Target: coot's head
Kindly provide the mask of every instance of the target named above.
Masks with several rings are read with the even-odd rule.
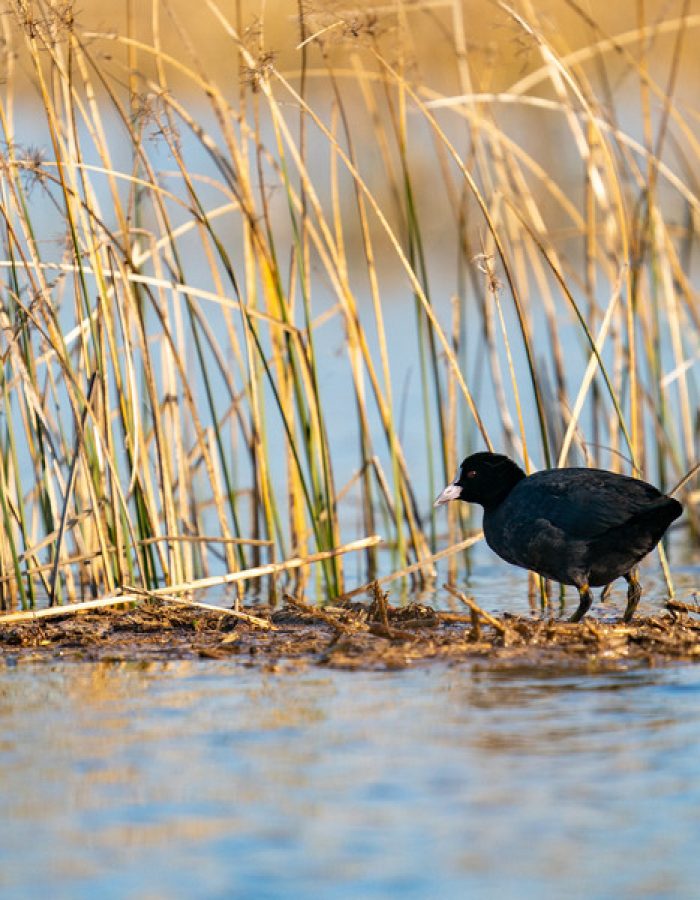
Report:
[[[468,457],[463,461],[454,481],[445,488],[435,501],[434,506],[438,506],[451,500],[459,499],[468,502],[478,503],[487,508],[496,506],[506,497],[511,490],[525,475],[522,469],[506,456],[487,452],[479,452]]]

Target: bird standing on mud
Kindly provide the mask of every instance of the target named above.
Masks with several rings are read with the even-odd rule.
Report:
[[[628,584],[627,605],[623,619],[631,622],[642,592],[635,567],[659,542],[671,523],[682,514],[682,504],[641,480],[599,469],[577,468],[550,469],[527,476],[520,467],[506,456],[481,451],[464,459],[455,481],[445,488],[435,501],[435,506],[458,499],[484,506],[483,529],[487,545],[504,560],[558,582],[577,586],[580,598],[579,606],[570,621],[577,622],[588,612],[593,600],[591,587],[603,586],[603,598],[616,578],[624,577]]]

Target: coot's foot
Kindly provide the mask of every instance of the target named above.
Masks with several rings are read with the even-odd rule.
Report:
[[[593,600],[593,596],[588,584],[585,584],[579,587],[579,591],[580,599],[579,606],[569,620],[571,622],[579,622],[585,615],[591,607]]]
[[[624,623],[629,623],[632,619],[640,599],[642,592],[642,587],[637,577],[636,571],[632,570],[624,576],[628,584],[627,605],[623,618]]]

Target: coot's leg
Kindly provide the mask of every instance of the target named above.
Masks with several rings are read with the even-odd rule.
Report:
[[[612,581],[605,586],[601,592],[600,597],[601,602],[605,602],[608,598],[613,586]]]
[[[624,576],[628,584],[627,605],[623,618],[624,623],[629,623],[632,619],[640,599],[642,592],[642,587],[637,577],[636,570],[633,569]]]
[[[585,583],[578,587],[580,598],[579,606],[574,614],[569,620],[571,622],[578,622],[583,618],[590,608],[593,601],[593,596],[588,583]]]

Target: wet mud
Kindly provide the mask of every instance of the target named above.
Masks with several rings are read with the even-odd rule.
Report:
[[[540,616],[489,615],[474,604],[466,613],[440,612],[421,604],[392,607],[383,593],[377,591],[372,601],[319,608],[291,598],[281,607],[247,606],[239,611],[202,609],[155,600],[45,619],[5,623],[0,619],[0,662],[11,666],[26,661],[91,660],[146,661],[194,658],[229,660],[273,670],[287,666],[317,665],[337,668],[392,670],[435,663],[478,662],[499,667],[550,667],[595,671],[700,660],[700,609],[681,604],[657,616],[636,619],[632,624],[589,618],[578,624]]]

